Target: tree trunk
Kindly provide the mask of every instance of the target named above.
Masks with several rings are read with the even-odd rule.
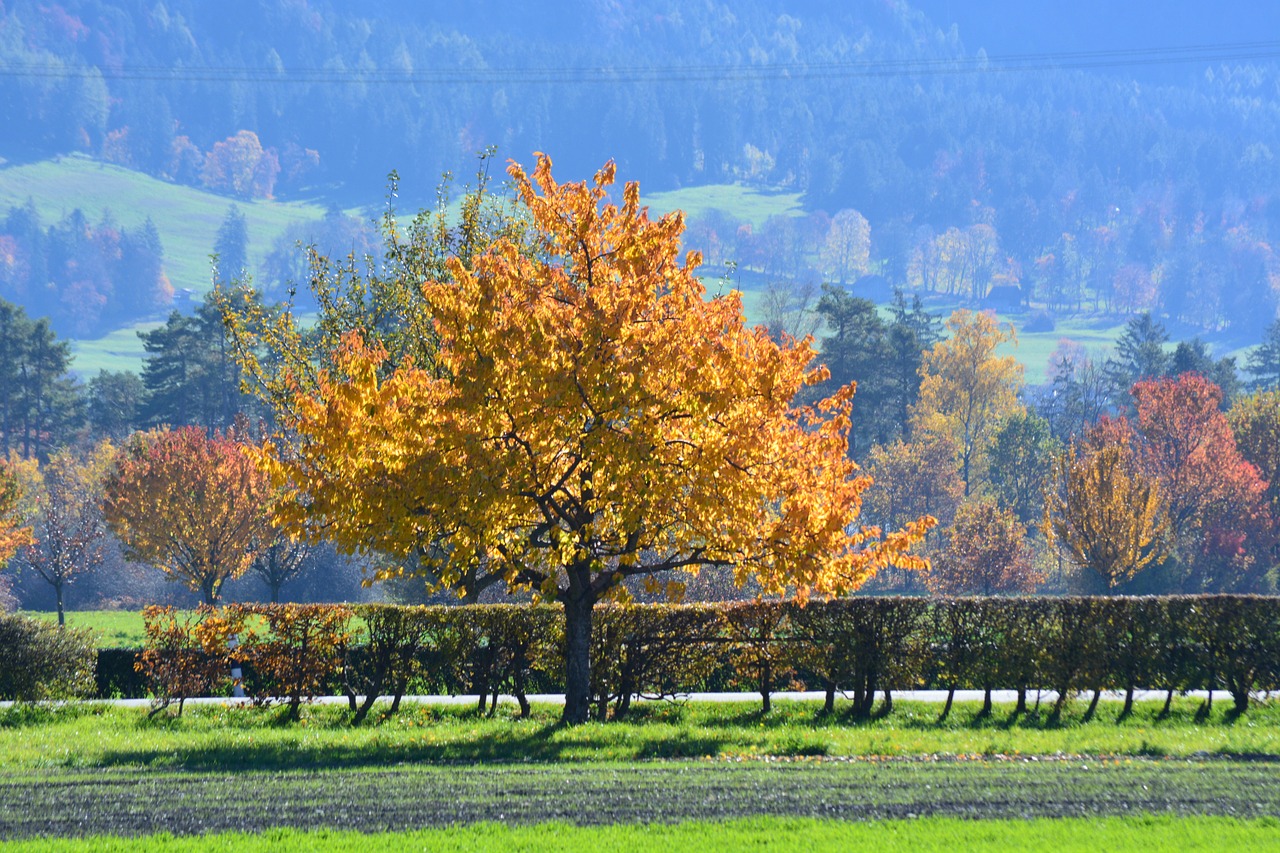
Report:
[[[836,686],[833,681],[827,681],[825,688],[825,696],[823,714],[830,715],[834,713],[835,705],[835,696]]]
[[[1017,694],[1017,702],[1014,713],[1017,715],[1023,715],[1027,713],[1027,689],[1024,687],[1019,687]]]
[[[55,587],[57,602],[57,607],[58,623],[59,627],[65,627],[64,601],[63,594],[63,585],[59,582]]]
[[[989,716],[992,712],[992,688],[987,686],[984,690],[984,696],[983,705],[979,715],[984,717]]]
[[[765,660],[763,664],[761,672],[760,691],[762,699],[762,713],[771,713],[772,673],[771,661]]]
[[[565,615],[566,668],[565,675],[565,703],[562,722],[571,724],[586,723],[590,713],[590,688],[591,684],[590,659],[593,602],[589,589],[575,589],[571,588],[563,599]]]
[[[1124,705],[1120,717],[1122,719],[1127,719],[1130,715],[1132,711],[1134,699],[1134,693],[1135,689],[1133,685],[1129,685],[1126,690]]]
[[[955,687],[951,687],[948,691],[945,703],[939,718],[939,722],[945,721],[948,717],[952,708],[955,692]]]
[[[1099,702],[1101,692],[1101,688],[1095,688],[1092,699],[1084,717],[1085,721],[1089,721],[1093,719]]]

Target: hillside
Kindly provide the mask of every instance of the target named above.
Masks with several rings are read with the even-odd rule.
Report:
[[[167,182],[136,171],[103,162],[82,154],[71,154],[37,162],[0,167],[0,210],[24,205],[30,198],[45,222],[55,222],[77,208],[92,222],[98,222],[108,209],[121,226],[136,226],[150,216],[159,232],[164,251],[164,269],[174,289],[203,293],[210,288],[210,259],[218,230],[233,203],[244,213],[249,235],[249,259],[252,268],[260,264],[276,239],[293,223],[322,218],[325,208],[314,203],[232,199],[195,188]]]

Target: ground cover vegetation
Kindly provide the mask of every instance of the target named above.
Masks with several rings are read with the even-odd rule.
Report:
[[[1005,819],[1164,815],[1274,818],[1277,804],[1272,768],[1257,763],[1080,758],[1051,760],[835,761],[710,761],[543,763],[329,769],[215,771],[111,768],[91,771],[6,772],[0,795],[0,823],[7,836],[217,832],[231,829],[261,831],[283,826],[373,831],[494,821],[517,825],[559,820],[578,825],[670,823],[766,816],[857,821],[937,817]],[[565,786],[580,791],[581,807],[563,802]],[[182,802],[182,809],[156,809],[156,802]]]
[[[1244,846],[1266,843],[1275,829],[1272,819],[1244,820],[1217,817],[1179,818],[1145,816],[1134,818],[1070,819],[1038,819],[1008,823],[945,818],[857,823],[797,818],[757,818],[712,822],[692,821],[676,824],[627,824],[591,828],[545,823],[520,828],[491,823],[444,829],[382,833],[361,833],[339,830],[270,830],[260,834],[222,833],[190,837],[166,833],[150,836],[0,842],[4,850],[98,851],[133,850],[181,851],[206,849],[211,843],[243,850],[311,850],[331,847],[349,850],[375,850],[405,846],[424,851],[495,849],[530,851],[558,851],[566,847],[659,850],[822,850],[874,849],[894,851],[1003,850],[1021,843],[1067,851],[1089,851],[1099,843],[1114,851],[1146,850],[1153,844],[1175,846],[1183,850],[1213,850],[1224,844]]]

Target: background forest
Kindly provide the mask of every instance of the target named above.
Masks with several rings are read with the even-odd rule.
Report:
[[[253,280],[267,302],[293,300],[301,313],[315,312],[306,251],[385,264],[381,213],[436,208],[441,173],[465,185],[475,168],[550,152],[561,176],[586,178],[611,157],[656,209],[687,210],[686,246],[703,251],[709,289],[741,288],[750,316],[777,334],[815,334],[835,382],[859,381],[852,455],[887,483],[912,481],[916,493],[870,496],[870,515],[887,524],[927,511],[944,521],[926,546],[943,567],[998,562],[1017,571],[954,589],[1150,590],[1273,589],[1275,466],[1242,436],[1264,430],[1280,370],[1280,260],[1273,247],[1280,224],[1280,43],[1255,40],[1275,13],[1252,9],[1253,30],[1234,33],[1189,2],[1166,3],[1158,21],[1085,3],[1076,17],[1046,24],[992,5],[873,0],[851,4],[562,0],[517,13],[495,0],[464,5],[374,0],[354,6],[325,0],[3,1],[0,16],[0,250],[0,439],[9,453],[45,464],[58,449],[122,441],[136,428],[197,424],[210,433],[265,414],[242,392],[218,312],[202,298],[215,283]],[[1163,496],[1128,576],[1072,573],[1089,555],[1071,552],[1071,471],[1106,462],[1136,490],[1152,485]],[[957,423],[955,354],[967,342],[998,375],[983,423]],[[298,595],[354,597],[359,570],[330,554]],[[1173,465],[1158,437],[1169,422],[1221,464],[1193,470]],[[85,578],[80,587],[102,598],[156,598],[144,579],[125,591]],[[47,603],[40,579],[26,572],[16,590],[27,604]],[[1003,542],[1003,556],[960,554],[960,544],[982,538]],[[879,588],[923,590],[925,579],[888,573]],[[1114,46],[1082,48],[1106,15]],[[1093,451],[1105,443],[1128,449],[1109,463]]]

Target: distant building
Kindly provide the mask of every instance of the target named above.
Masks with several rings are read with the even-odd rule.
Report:
[[[998,311],[1015,311],[1021,309],[1023,305],[1023,295],[1020,285],[996,285],[991,288],[987,295],[982,301],[982,308]]]

